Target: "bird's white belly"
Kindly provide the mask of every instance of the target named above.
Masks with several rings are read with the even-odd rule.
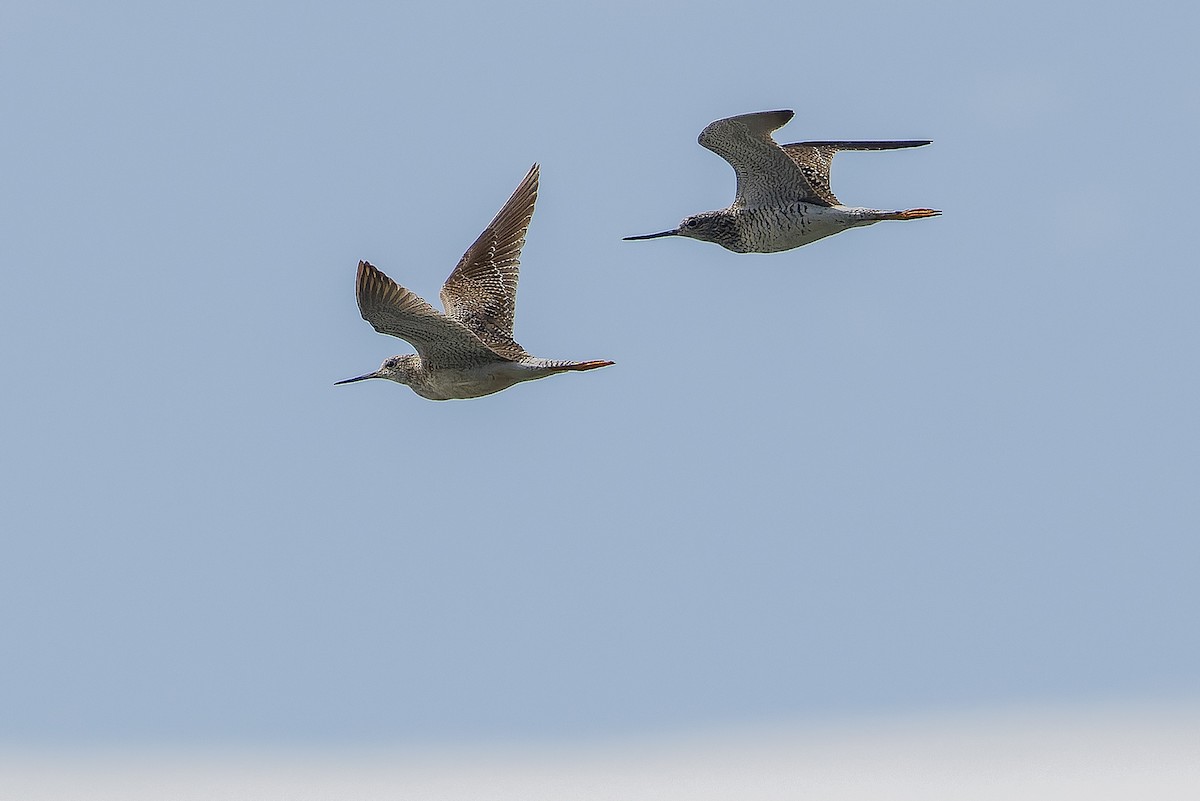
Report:
[[[515,362],[497,362],[485,366],[462,369],[441,369],[432,374],[422,386],[412,388],[424,398],[435,400],[466,399],[480,397],[504,390],[522,381],[537,377],[529,368]]]

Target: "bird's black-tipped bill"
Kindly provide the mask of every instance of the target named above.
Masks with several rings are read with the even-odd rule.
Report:
[[[652,234],[624,237],[622,241],[642,240],[679,235],[679,229],[674,229],[667,231]]]
[[[372,373],[366,374],[352,378],[339,381],[333,385],[339,385],[346,384],[380,377],[376,371]]]

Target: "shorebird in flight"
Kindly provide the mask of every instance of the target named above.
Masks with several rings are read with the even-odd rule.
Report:
[[[770,135],[793,117],[791,109],[746,114],[718,120],[705,127],[697,142],[726,160],[735,170],[737,185],[735,200],[728,208],[687,216],[678,228],[654,234],[626,237],[626,241],[672,236],[682,236],[716,243],[734,252],[777,252],[795,248],[854,227],[869,225],[884,220],[909,220],[941,215],[939,210],[920,208],[897,211],[843,206],[832,192],[829,179],[831,161],[837,152],[845,150],[888,150],[928,145],[929,140],[881,141],[810,141],[779,146]]]
[[[389,357],[377,371],[342,381],[338,385],[379,377],[408,385],[416,394],[431,400],[467,399],[492,394],[519,383],[567,371],[586,371],[614,364],[600,360],[579,362],[532,357],[513,339],[512,330],[519,273],[519,256],[533,212],[538,188],[539,167],[535,164],[504,206],[455,267],[439,293],[446,313],[442,314],[413,292],[401,287],[368,262],[359,261],[356,283],[357,301],[362,317],[379,332],[406,340],[418,353]]]

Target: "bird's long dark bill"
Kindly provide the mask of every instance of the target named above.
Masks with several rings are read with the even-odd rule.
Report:
[[[370,373],[336,382],[334,385],[339,385],[351,383],[379,377],[377,373]]]
[[[646,235],[631,236],[623,238],[623,241],[652,239],[669,236],[679,235],[678,229],[677,229]]]

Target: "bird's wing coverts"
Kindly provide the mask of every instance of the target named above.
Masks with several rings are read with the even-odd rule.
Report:
[[[508,360],[490,348],[465,325],[441,313],[414,293],[400,286],[368,262],[360,261],[356,281],[356,293],[361,315],[377,332],[401,338],[412,345],[430,369],[462,367]]]
[[[870,150],[887,150],[916,147],[930,144],[929,140],[905,140],[901,141],[821,141],[803,142],[783,145],[782,149],[798,167],[810,188],[811,193],[804,201],[821,205],[842,205],[832,191],[830,183],[830,168],[834,156],[837,152],[849,150],[865,151]]]
[[[736,196],[732,208],[745,209],[785,205],[810,194],[810,188],[794,162],[771,137],[771,133],[792,119],[793,111],[781,110],[740,115],[715,121],[702,130],[698,143],[725,159],[734,169],[737,181]]]
[[[538,189],[539,167],[536,163],[495,217],[466,252],[443,286],[440,295],[447,316],[465,326],[492,349],[507,358],[518,359],[528,355],[513,339],[513,324],[519,275],[520,255],[534,210]]]

